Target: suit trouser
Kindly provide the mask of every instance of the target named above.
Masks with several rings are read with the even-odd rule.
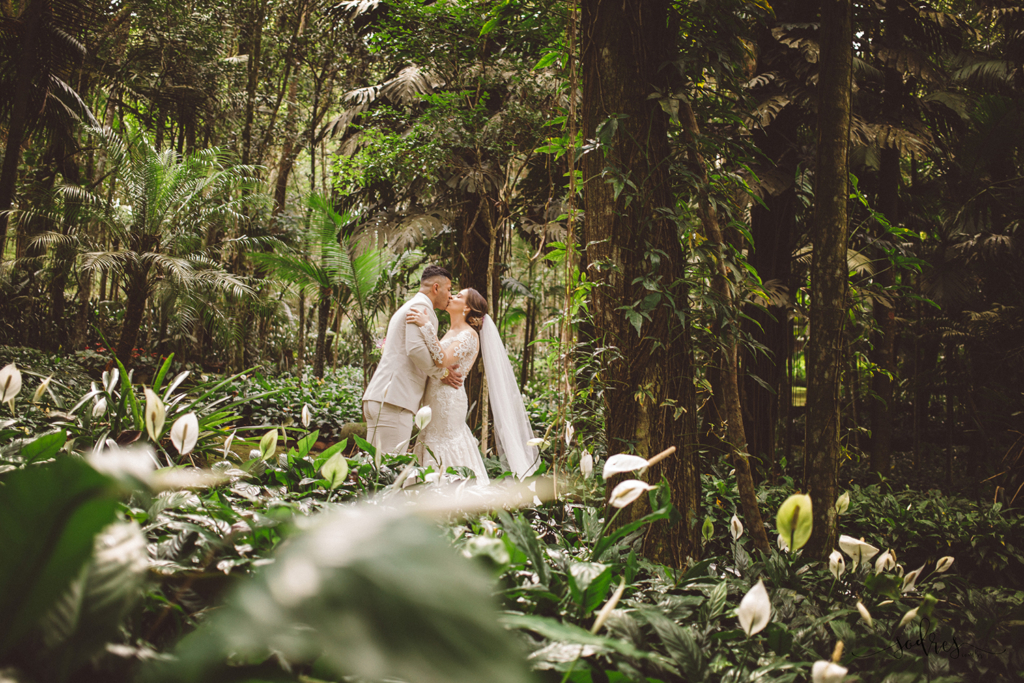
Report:
[[[392,404],[368,400],[363,402],[363,413],[367,426],[367,440],[376,448],[378,453],[396,453],[400,445],[403,451],[407,449],[412,432],[414,414],[410,411]]]

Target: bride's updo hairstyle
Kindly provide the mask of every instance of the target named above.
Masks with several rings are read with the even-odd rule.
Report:
[[[479,331],[482,325],[484,317],[488,313],[489,309],[486,299],[475,289],[471,288],[466,290],[466,321],[470,326]]]

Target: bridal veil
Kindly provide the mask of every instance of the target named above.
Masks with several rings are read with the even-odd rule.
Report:
[[[527,443],[534,435],[525,411],[524,402],[505,348],[497,328],[490,316],[485,315],[480,332],[480,350],[488,385],[488,392],[494,423],[496,444],[499,456],[507,462],[509,468],[517,477],[522,478],[533,474],[539,464],[538,448]]]

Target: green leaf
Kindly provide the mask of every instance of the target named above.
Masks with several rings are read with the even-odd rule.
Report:
[[[682,627],[659,612],[651,609],[644,609],[642,615],[654,629],[665,646],[667,652],[683,671],[688,680],[701,680],[704,664],[702,652],[696,641],[691,627]]]
[[[569,567],[569,580],[570,590],[573,600],[582,607],[584,614],[588,614],[602,604],[607,596],[609,586],[612,580],[612,571],[610,566],[599,563],[589,562],[576,562]]]
[[[0,661],[6,661],[6,656],[66,589],[72,579],[92,553],[94,536],[114,519],[119,497],[112,480],[101,475],[78,458],[63,458],[47,464],[13,472],[4,476],[0,492],[0,583],[0,612],[4,620],[4,627],[0,633]]]
[[[157,373],[153,381],[152,388],[153,392],[158,394],[164,379],[170,368],[174,355],[173,351],[172,353],[168,355],[163,364]]]
[[[542,69],[550,65],[559,60],[562,56],[560,52],[549,52],[542,57],[535,65],[532,69],[537,70]]]
[[[488,34],[494,30],[500,22],[500,16],[495,16],[488,20],[481,29],[480,36],[483,36]]]
[[[708,600],[709,619],[713,619],[717,617],[723,612],[727,597],[728,587],[724,581],[717,584],[710,593]]]
[[[492,578],[478,564],[461,556],[441,535],[436,524],[408,513],[396,518],[394,509],[362,504],[317,517],[309,530],[296,534],[252,580],[245,581],[179,647],[172,662],[156,662],[140,678],[148,680],[211,683],[234,679],[229,661],[247,661],[273,651],[288,663],[317,663],[333,681],[347,675],[362,680],[443,681],[447,683],[531,683],[535,680],[525,663],[514,635],[501,626]]]
[[[32,463],[41,460],[45,460],[53,457],[57,454],[67,441],[67,433],[62,430],[53,433],[44,435],[36,439],[22,447],[21,454],[26,463]]]
[[[630,523],[617,528],[610,534],[604,537],[595,545],[592,557],[594,561],[600,561],[604,553],[622,538],[632,533],[641,527],[659,520],[668,519],[672,516],[674,510],[673,506],[669,505]]]
[[[314,470],[319,471],[322,465],[337,453],[341,451],[344,451],[348,444],[348,439],[346,438],[339,442],[334,444],[323,451],[314,461]]]
[[[345,483],[349,470],[349,466],[347,461],[343,454],[339,452],[329,459],[324,464],[320,469],[320,473],[329,484],[330,489],[336,489]]]
[[[316,430],[307,435],[298,441],[296,445],[297,453],[298,457],[303,458],[308,455],[309,451],[316,442],[320,432]]]
[[[526,554],[533,566],[533,570],[538,574],[540,585],[548,586],[551,579],[550,569],[546,561],[545,553],[540,540],[528,519],[522,515],[512,518],[506,512],[501,511],[498,516],[503,522],[506,533],[516,545],[521,550]]]
[[[506,627],[534,632],[553,641],[566,642],[582,645],[589,645],[608,652],[616,652],[631,657],[650,659],[655,655],[640,650],[625,640],[597,635],[573,624],[542,616],[519,614],[505,614],[499,619]]]

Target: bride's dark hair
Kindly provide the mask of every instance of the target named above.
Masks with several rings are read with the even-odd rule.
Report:
[[[482,325],[483,319],[489,310],[488,304],[485,298],[476,290],[469,287],[466,291],[466,321],[470,326],[479,331]]]

